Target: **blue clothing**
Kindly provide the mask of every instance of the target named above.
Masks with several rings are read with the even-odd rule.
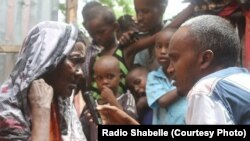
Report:
[[[144,114],[142,118],[141,124],[144,125],[152,125],[152,117],[153,119],[152,115],[153,117],[153,112],[151,108],[148,108]]]
[[[151,48],[147,48],[141,51],[136,54],[134,60],[134,64],[138,64],[142,66],[147,68],[147,69],[151,71],[154,70],[159,67],[159,63],[158,63],[153,50],[154,50],[154,49],[153,45]]]
[[[186,120],[186,124],[250,124],[250,74],[246,69],[237,67],[229,67],[231,68],[224,69],[211,74],[203,78],[195,84],[188,94],[187,98],[188,100],[188,108]]]
[[[154,46],[147,48],[146,48],[141,51],[137,53],[136,53],[133,64],[138,64],[145,67],[149,70],[151,71],[156,70],[160,66],[155,56],[154,47]],[[159,32],[165,29],[169,23],[172,23],[169,21],[164,21],[164,24],[162,28]]]
[[[150,72],[148,75],[146,87],[146,91],[147,99],[149,105],[153,110],[153,124],[185,124],[185,116],[187,105],[186,101],[186,97],[183,97],[179,99],[175,102],[169,106],[165,108],[161,108],[158,103],[157,100],[162,96],[175,88],[172,84],[171,80],[167,78],[163,71],[162,67],[161,66],[158,70]]]

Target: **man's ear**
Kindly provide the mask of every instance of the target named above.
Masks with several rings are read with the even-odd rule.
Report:
[[[208,68],[211,64],[213,60],[214,56],[214,54],[212,50],[206,50],[202,52],[200,58],[200,67],[202,70]]]

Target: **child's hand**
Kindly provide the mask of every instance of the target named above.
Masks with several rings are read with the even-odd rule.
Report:
[[[116,98],[113,92],[109,87],[105,86],[103,86],[103,88],[101,92],[101,98],[104,102],[105,101],[109,103],[113,103],[111,102],[117,99]]]
[[[133,35],[136,31],[129,31],[124,33],[123,33],[119,40],[119,43],[121,47],[125,47],[128,46],[133,43],[137,40],[139,39],[134,38]]]

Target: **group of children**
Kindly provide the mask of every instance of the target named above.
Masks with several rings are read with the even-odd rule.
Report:
[[[170,39],[180,24],[178,22],[186,18],[178,19],[176,23],[164,24],[163,17],[167,4],[167,0],[159,0],[155,1],[149,0],[134,0],[136,15],[136,21],[130,17],[122,26],[125,17],[120,18],[118,23],[113,11],[97,2],[93,1],[86,4],[82,11],[84,22],[83,24],[92,39],[92,43],[88,48],[86,54],[86,60],[83,66],[85,80],[84,91],[91,91],[93,96],[99,104],[109,104],[117,107],[123,110],[142,124],[184,124],[184,117],[186,110],[186,102],[185,97],[179,97],[170,77],[166,71],[169,64],[168,53],[168,47]],[[81,118],[84,125],[86,135],[90,135],[89,129],[92,123],[88,123],[86,116],[84,111]],[[139,33],[145,33],[145,37],[134,37]],[[89,140],[96,140],[93,138]],[[118,30],[119,34],[117,35]]]

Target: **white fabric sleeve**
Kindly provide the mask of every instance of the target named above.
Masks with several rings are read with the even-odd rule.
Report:
[[[188,99],[188,109],[186,117],[186,124],[229,124],[228,121],[229,118],[227,113],[224,107],[220,102],[213,99],[209,96],[205,94],[192,94]]]

